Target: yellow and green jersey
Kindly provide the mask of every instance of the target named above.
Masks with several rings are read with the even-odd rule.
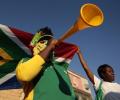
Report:
[[[75,100],[75,96],[73,88],[71,84],[71,82],[68,75],[67,69],[71,60],[71,59],[76,51],[77,51],[77,49],[74,45],[62,43],[64,44],[63,47],[67,47],[66,51],[60,48],[55,49],[55,55],[54,59],[50,59],[52,60],[48,63],[44,63],[46,62],[38,55],[23,62],[22,63],[21,61],[16,70],[16,74],[18,79],[23,85],[24,90],[25,94],[25,100]],[[21,77],[22,75],[23,79]],[[23,69],[23,73],[22,71]],[[60,52],[57,52],[58,51]],[[25,68],[26,67],[28,68]]]

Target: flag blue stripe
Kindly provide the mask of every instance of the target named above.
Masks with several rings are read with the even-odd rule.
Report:
[[[14,77],[10,79],[4,83],[0,85],[0,90],[11,89],[16,89],[21,88],[21,85],[17,80],[15,75]]]

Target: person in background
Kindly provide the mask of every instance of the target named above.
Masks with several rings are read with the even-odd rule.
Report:
[[[84,59],[82,54],[78,46],[78,50],[77,52],[80,62],[88,77],[92,83],[94,87],[96,94],[96,100],[120,100],[120,84],[119,84],[115,82],[114,83],[115,77],[114,71],[113,69],[110,65],[106,64],[103,64],[98,67],[97,71],[100,78],[99,78],[95,75],[93,73],[88,66],[85,60]]]

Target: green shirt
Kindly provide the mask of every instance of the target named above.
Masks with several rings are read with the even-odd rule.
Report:
[[[38,74],[38,79],[37,77],[34,81],[36,85],[35,84],[34,93],[34,100],[75,100],[75,95],[72,87],[71,82],[69,78],[67,70],[68,64],[64,62],[60,63],[53,61],[52,63],[46,64],[44,68],[40,74],[39,76]]]

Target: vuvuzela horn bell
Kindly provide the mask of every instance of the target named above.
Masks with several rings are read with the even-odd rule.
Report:
[[[81,7],[80,12],[80,16],[79,17],[71,28],[58,39],[59,42],[64,40],[72,35],[76,32],[80,30],[81,30],[85,29],[89,27],[93,27],[101,25],[103,23],[104,17],[103,13],[100,8],[96,5],[94,4],[89,3],[85,4]]]

